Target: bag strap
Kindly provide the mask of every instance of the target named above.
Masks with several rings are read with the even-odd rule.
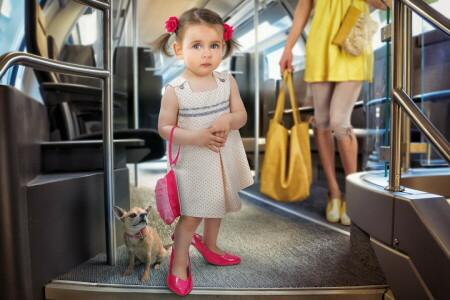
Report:
[[[274,119],[277,123],[281,123],[283,111],[284,111],[285,95],[286,86],[288,87],[293,118],[296,125],[300,123],[301,120],[295,95],[292,77],[292,73],[286,69],[284,72],[279,94],[277,101]]]
[[[171,167],[175,166],[178,160],[180,151],[180,146],[178,146],[178,150],[175,159],[172,158],[172,150],[173,136],[175,128],[179,127],[177,126],[173,126],[171,129],[169,141],[169,152],[168,150],[169,163]]]

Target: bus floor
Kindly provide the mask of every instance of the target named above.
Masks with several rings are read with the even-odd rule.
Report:
[[[190,250],[194,288],[187,299],[384,299],[388,289],[385,278],[367,238],[355,225],[349,229],[322,225],[327,223],[315,220],[314,212],[307,213],[305,208],[300,209],[290,209],[289,205],[272,205],[257,192],[257,187],[253,186],[242,192],[243,206],[241,212],[228,214],[223,221],[219,239],[219,246],[228,252],[238,255],[242,258],[241,264],[233,266],[215,266],[207,263],[193,246]],[[160,269],[151,271],[150,279],[143,283],[138,280],[143,272],[143,265],[136,266],[131,276],[122,276],[128,262],[128,256],[125,245],[117,247],[117,262],[115,266],[106,265],[106,254],[102,253],[65,274],[61,275],[45,287],[46,299],[173,299],[177,297],[169,291],[166,284],[168,261],[162,264]],[[139,206],[152,205],[152,188],[157,180],[165,170],[165,162],[142,164],[139,169],[140,175],[140,184],[138,189],[131,184],[131,206]],[[170,243],[170,237],[175,225],[168,226],[162,223],[154,209],[150,216],[150,225],[158,231],[164,243]],[[318,192],[313,192],[310,197],[317,196]],[[202,231],[200,225],[198,232]]]

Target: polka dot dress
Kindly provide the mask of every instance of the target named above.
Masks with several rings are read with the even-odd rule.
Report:
[[[219,153],[214,152],[203,146],[181,145],[180,157],[175,168],[180,198],[181,215],[206,218],[223,218],[227,212],[235,212],[241,209],[241,202],[238,195],[238,191],[254,183],[240,135],[239,130],[231,130],[225,145],[221,148]],[[213,72],[218,87],[212,91],[194,92],[190,89],[189,82],[181,77],[175,78],[169,85],[173,87],[179,103],[178,127],[189,130],[198,130],[210,127],[219,116],[230,112],[230,81],[229,74],[225,73]],[[173,157],[175,157],[178,145],[173,144]]]

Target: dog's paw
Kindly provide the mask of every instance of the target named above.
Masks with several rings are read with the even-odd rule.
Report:
[[[147,274],[143,273],[145,274],[141,277],[140,281],[143,282],[147,281],[149,278],[149,274]]]
[[[124,276],[128,276],[132,274],[132,270],[128,270],[128,268],[123,274]]]
[[[160,263],[156,263],[155,265],[154,263],[153,269],[158,270],[160,267]]]

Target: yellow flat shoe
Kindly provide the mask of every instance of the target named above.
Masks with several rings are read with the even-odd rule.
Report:
[[[346,213],[346,201],[343,201],[342,204],[341,208],[340,215],[341,224],[347,226],[351,224],[351,220],[350,219]]]
[[[340,218],[341,200],[340,198],[333,198],[328,201],[328,203],[326,211],[326,217],[328,221],[334,223],[339,222]]]

